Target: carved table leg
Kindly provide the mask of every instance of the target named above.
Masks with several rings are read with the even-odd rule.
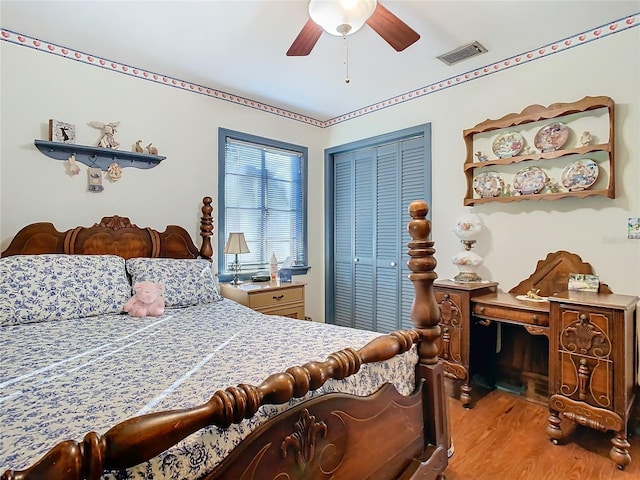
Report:
[[[556,410],[550,409],[550,414],[548,418],[548,423],[546,431],[552,442],[557,445],[562,438],[565,438],[561,428],[561,419],[558,411]]]
[[[618,465],[618,469],[622,470],[631,463],[631,457],[629,453],[630,444],[627,440],[626,435],[624,431],[620,431],[613,437],[611,441],[613,445],[610,451],[610,458]]]
[[[469,382],[468,374],[461,387],[460,400],[464,408],[472,408],[471,401],[471,394],[472,388]]]

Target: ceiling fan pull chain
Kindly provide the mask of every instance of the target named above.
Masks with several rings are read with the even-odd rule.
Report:
[[[347,36],[346,34],[342,36],[344,41],[345,47],[345,60],[344,62],[346,66],[346,74],[345,83],[348,84],[350,83],[349,72],[349,62],[348,41]]]

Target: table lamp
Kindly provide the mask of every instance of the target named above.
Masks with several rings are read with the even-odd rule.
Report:
[[[452,260],[460,272],[454,277],[454,281],[462,283],[478,282],[482,280],[480,276],[476,273],[477,268],[483,263],[483,258],[479,255],[471,250],[484,226],[482,219],[477,214],[464,214],[457,219],[456,224],[453,231],[465,247],[465,251],[454,256]]]
[[[229,234],[227,242],[223,252],[226,254],[235,254],[235,259],[230,269],[234,272],[234,277],[230,284],[234,285],[238,285],[242,283],[239,279],[239,275],[241,268],[241,266],[238,260],[238,254],[250,253],[250,251],[245,240],[244,233],[240,232],[234,232]]]

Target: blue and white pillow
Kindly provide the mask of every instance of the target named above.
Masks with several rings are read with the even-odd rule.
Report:
[[[176,308],[211,303],[222,299],[216,287],[210,262],[202,259],[173,259],[151,258],[131,258],[126,261],[126,267],[131,279],[132,284],[143,281],[147,281],[164,284],[164,294],[165,306],[169,308]]]
[[[55,320],[61,320],[122,312],[122,308],[131,295],[131,287],[127,277],[124,258],[113,255],[83,255],[42,254],[9,256],[0,259],[0,325],[4,326]]]

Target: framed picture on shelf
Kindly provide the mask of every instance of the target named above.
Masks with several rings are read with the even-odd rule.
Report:
[[[632,217],[628,219],[628,239],[640,239],[640,217]]]
[[[55,119],[49,119],[49,140],[51,141],[65,143],[75,143],[76,137],[75,129],[75,125],[65,122],[60,121]]]
[[[568,282],[568,290],[572,291],[593,292],[598,292],[599,288],[599,278],[597,275],[583,274],[570,274]]]

